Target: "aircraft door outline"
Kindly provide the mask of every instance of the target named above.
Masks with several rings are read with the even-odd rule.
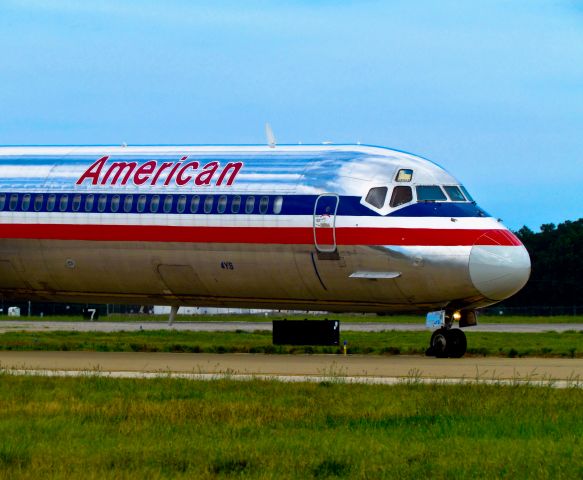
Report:
[[[319,195],[316,200],[314,208],[313,221],[314,244],[318,252],[327,253],[335,252],[337,247],[336,240],[336,226],[335,226],[337,211],[339,203],[339,198],[338,194],[327,193]]]

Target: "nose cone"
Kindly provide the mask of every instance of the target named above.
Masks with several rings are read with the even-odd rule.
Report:
[[[469,271],[471,279],[474,285],[486,298],[499,301],[508,298],[520,290],[528,281],[531,266],[529,254],[523,245],[474,245],[471,250],[469,262]]]

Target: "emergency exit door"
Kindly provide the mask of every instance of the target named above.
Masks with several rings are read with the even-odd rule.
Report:
[[[318,252],[332,252],[336,251],[336,238],[335,225],[336,217],[339,201],[338,195],[334,194],[322,194],[317,198],[314,209],[313,221],[314,243]]]

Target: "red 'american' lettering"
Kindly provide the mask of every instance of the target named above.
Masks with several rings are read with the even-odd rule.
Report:
[[[151,160],[141,163],[134,161],[126,161],[116,160],[108,163],[109,156],[103,156],[94,162],[76,181],[76,185],[80,185],[87,180],[92,185],[126,185],[130,182],[137,186],[148,184],[153,186],[160,184],[165,186],[174,185],[181,187],[190,184],[196,186],[224,185],[229,186],[233,184],[239,172],[243,166],[243,162],[228,162],[222,169],[219,161],[212,161],[201,166],[200,162],[193,160],[186,162],[189,157],[185,156],[176,162],[159,162],[155,160]]]

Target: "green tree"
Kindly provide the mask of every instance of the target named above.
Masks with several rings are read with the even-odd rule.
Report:
[[[530,280],[524,288],[513,297],[504,302],[504,306],[564,306],[583,305],[583,218],[575,221],[566,221],[556,226],[552,224],[541,225],[540,232],[534,232],[526,226],[522,227],[516,234],[526,247],[531,257],[532,267]]]

